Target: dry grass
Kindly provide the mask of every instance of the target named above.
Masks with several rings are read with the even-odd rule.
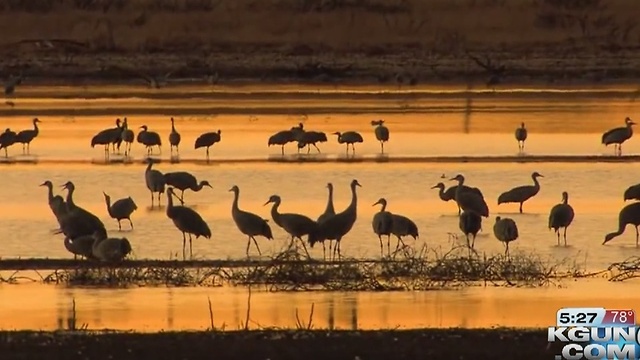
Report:
[[[173,48],[192,49],[196,47],[252,45],[290,46],[292,51],[297,46],[317,47],[338,51],[351,51],[378,47],[402,45],[449,53],[464,45],[505,47],[517,43],[525,47],[533,43],[551,43],[586,37],[614,37],[631,45],[638,45],[640,33],[632,24],[640,11],[635,2],[627,0],[564,0],[565,5],[574,2],[574,6],[553,5],[562,2],[550,0],[273,0],[27,0],[21,1],[3,0],[0,4],[0,21],[4,44],[27,39],[50,38],[84,41],[94,46],[134,51]]]
[[[52,76],[66,72],[64,76],[127,77],[127,71],[114,72],[113,68],[135,68],[148,72],[163,73],[173,71],[176,76],[200,76],[217,73],[222,81],[241,78],[264,80],[291,78],[322,81],[348,78],[372,82],[396,81],[413,84],[427,80],[460,80],[460,73],[486,75],[484,70],[464,54],[468,50],[492,60],[492,68],[508,62],[508,70],[519,76],[539,77],[541,73],[552,72],[556,78],[585,77],[585,70],[605,72],[598,77],[629,77],[637,75],[636,51],[640,42],[640,29],[634,24],[640,9],[634,1],[624,0],[234,0],[0,0],[0,41],[5,57],[2,76],[22,69],[32,74]],[[53,49],[22,41],[39,39],[73,40],[80,43],[54,43]]]
[[[405,246],[392,255],[381,260],[368,260],[346,259],[334,262],[322,262],[306,259],[296,248],[284,250],[268,261],[237,263],[198,266],[194,263],[189,266],[165,266],[152,262],[146,265],[136,261],[136,266],[128,267],[125,261],[117,267],[98,267],[86,262],[81,266],[59,270],[38,279],[31,279],[24,276],[24,271],[17,270],[10,277],[0,277],[0,282],[15,283],[27,280],[49,283],[85,286],[115,287],[138,286],[220,286],[224,284],[247,286],[260,285],[271,291],[376,291],[423,290],[470,286],[544,286],[563,278],[574,278],[588,276],[573,258],[560,261],[539,258],[536,254],[515,253],[508,257],[501,255],[488,256],[471,253],[464,247],[455,247],[446,251]]]

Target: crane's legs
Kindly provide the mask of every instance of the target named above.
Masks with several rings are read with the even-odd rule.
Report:
[[[255,245],[259,255],[261,256],[261,251],[258,244],[256,238],[252,236],[249,236],[247,247],[247,257],[249,257],[249,250],[251,242],[252,239]]]
[[[284,145],[281,145],[281,155],[284,156]]]
[[[522,213],[523,213],[523,208],[522,210],[523,203],[521,202],[519,206],[519,212]]]
[[[209,156],[209,147],[207,147],[206,150],[206,160],[208,164],[210,159]]]
[[[566,236],[567,228],[565,227],[563,232],[564,244],[565,248],[567,245],[567,240]]]
[[[123,230],[121,228],[121,220],[120,219],[116,220],[118,221],[119,231]]]
[[[126,219],[130,222],[131,230],[135,229],[134,228],[134,226],[131,219],[129,218]]]
[[[640,246],[639,245],[639,239],[640,235],[638,230],[638,226],[635,227],[636,233],[636,247]]]
[[[406,247],[406,244],[405,244],[400,236],[397,236],[397,239],[396,252],[399,250],[400,243],[402,243],[403,247]]]
[[[508,257],[509,257],[509,242],[505,242],[505,256]]]
[[[381,236],[382,235],[378,235],[379,240],[380,244],[381,258],[385,257],[384,256],[384,253],[383,248],[384,250],[383,242]]]
[[[185,232],[182,232],[183,236],[183,249],[182,247],[183,253],[183,260],[187,259],[186,258],[186,249],[185,251],[186,245],[186,237]]]
[[[557,238],[557,245],[560,246],[560,234],[559,230],[554,231],[556,232]]]
[[[380,141],[381,147],[381,154],[384,154],[384,142],[382,141]]]
[[[318,146],[314,143],[313,146],[317,149],[318,153],[322,153],[321,152]],[[309,149],[310,151],[310,148]]]
[[[190,255],[190,259],[194,258],[193,257],[192,246],[192,236],[189,232],[189,245]]]

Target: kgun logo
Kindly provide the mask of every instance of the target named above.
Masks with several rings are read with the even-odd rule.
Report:
[[[555,360],[560,360],[564,359],[571,360],[586,359],[590,360],[603,359],[626,359],[630,360],[637,359],[640,354],[640,346],[638,340],[639,333],[636,327],[632,326],[630,327],[549,327],[548,332],[548,341],[567,343],[563,347],[561,354],[555,356]]]

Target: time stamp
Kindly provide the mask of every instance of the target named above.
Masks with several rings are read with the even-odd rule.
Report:
[[[593,327],[614,326],[636,326],[635,312],[630,309],[616,309],[594,308],[563,308],[558,310],[556,317],[556,322],[557,326],[562,326],[566,327],[571,326]]]

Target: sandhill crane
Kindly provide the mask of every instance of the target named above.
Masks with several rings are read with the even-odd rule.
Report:
[[[540,191],[540,186],[539,182],[537,178],[544,176],[537,172],[533,172],[531,177],[535,185],[526,185],[513,188],[501,194],[498,198],[498,205],[504,203],[519,203],[519,212],[522,213],[523,211],[522,207],[524,202],[536,195]]]
[[[441,200],[447,202],[453,200],[455,203],[455,197],[456,191],[458,186],[456,185],[449,187],[445,192],[445,186],[441,181],[437,184],[430,188],[433,189],[439,189],[439,196]],[[469,191],[473,192],[479,196],[483,198],[483,195],[479,189],[475,187],[469,187],[463,184],[462,189],[464,191]],[[458,205],[458,215],[460,215],[461,211],[460,207]]]
[[[292,127],[291,131],[292,131],[295,139],[298,143],[298,151],[303,148],[307,146],[307,153],[311,152],[310,151],[310,146],[313,145],[317,149],[318,153],[322,153],[316,144],[319,142],[327,142],[327,137],[324,132],[314,131],[305,131],[303,123],[299,123],[297,127]]]
[[[351,202],[345,210],[333,216],[318,224],[317,230],[309,235],[309,240],[311,247],[317,242],[322,242],[326,240],[336,240],[336,244],[333,249],[332,260],[336,252],[339,259],[341,255],[340,243],[342,238],[351,230],[357,218],[357,198],[356,187],[361,186],[357,180],[353,179],[350,185],[352,196]]]
[[[234,193],[234,199],[232,205],[232,217],[239,231],[248,237],[246,252],[247,257],[249,257],[249,250],[251,241],[253,241],[260,256],[261,252],[255,236],[262,236],[269,240],[273,240],[272,231],[267,220],[257,215],[240,209],[238,204],[239,198],[239,187],[235,185],[228,190]]]
[[[284,130],[276,133],[269,137],[268,142],[268,146],[277,145],[281,145],[281,154],[284,155],[284,146],[290,142],[295,141],[295,136],[293,130]]]
[[[34,118],[32,121],[34,129],[23,130],[16,134],[16,143],[21,143],[23,146],[23,154],[25,151],[25,145],[26,147],[26,152],[30,154],[30,143],[34,138],[38,136],[39,132],[38,123],[41,122],[38,118]]]
[[[212,188],[209,182],[205,180],[198,182],[195,176],[187,172],[180,171],[182,172],[170,172],[164,174],[164,178],[166,185],[171,186],[181,191],[179,199],[182,205],[184,202],[184,191],[189,189],[195,192],[199,192],[205,186]]]
[[[348,145],[347,146],[346,152],[348,156],[349,145],[353,146],[352,147],[353,153],[355,156],[355,143],[362,143],[363,139],[361,135],[357,132],[353,131],[348,131],[343,133],[339,132],[334,132],[333,134],[338,136],[338,143],[341,144],[345,143]]]
[[[392,226],[392,230],[391,232],[397,239],[396,251],[398,251],[400,243],[406,246],[403,241],[401,237],[407,236],[411,236],[416,240],[419,236],[419,232],[416,224],[412,220],[405,216],[393,213],[392,214],[393,223]]]
[[[94,257],[103,262],[121,262],[132,250],[131,245],[127,238],[111,238],[104,236],[98,232],[94,232],[94,242],[92,248],[92,253]]]
[[[328,198],[326,206],[324,211],[317,219],[317,223],[322,222],[331,217],[335,215],[335,210],[333,202],[333,187],[332,183],[327,183],[326,188],[327,186],[328,192]],[[326,259],[326,248],[325,243],[326,242],[322,241],[323,247],[323,258]],[[329,245],[329,249],[331,253],[332,247],[332,241],[328,239]]]
[[[607,146],[614,143],[614,153],[619,156],[621,156],[621,152],[622,144],[627,140],[631,138],[633,134],[632,126],[637,124],[627,117],[625,119],[625,127],[621,127],[615,128],[603,133],[602,138],[602,144]]]
[[[298,239],[302,245],[308,257],[310,256],[304,243],[302,236],[307,235],[317,230],[317,222],[304,215],[293,213],[279,213],[278,209],[281,203],[281,197],[277,195],[271,195],[269,199],[264,203],[264,207],[272,202],[271,216],[275,223],[291,236],[291,240],[290,247],[293,247],[295,239]]]
[[[489,217],[489,212],[488,205],[482,196],[473,191],[464,191],[464,183],[465,179],[463,175],[459,174],[449,180],[454,181],[458,181],[458,185],[455,192],[455,199],[460,209],[464,210],[462,211],[474,212],[484,217]]]
[[[528,132],[525,126],[525,122],[522,122],[520,127],[515,130],[515,137],[518,143],[519,151],[520,153],[524,152],[525,141],[526,141],[528,134]]]
[[[67,181],[62,187],[68,191],[66,200],[67,210],[67,214],[63,216],[61,226],[62,233],[72,240],[84,235],[90,235],[97,231],[98,231],[106,235],[106,228],[100,219],[90,212],[76,205],[73,200],[73,194],[75,190],[75,186],[72,181]]]
[[[186,234],[189,234],[189,242],[190,254],[192,257],[192,234],[197,239],[202,236],[210,240],[212,234],[210,228],[200,215],[193,209],[183,206],[173,206],[173,197],[175,195],[172,187],[167,187],[167,201],[166,214],[173,222],[177,229],[181,231],[183,236],[183,259],[187,256],[185,255],[186,239]]]
[[[80,236],[74,239],[68,238],[70,237],[65,237],[64,241],[64,245],[67,250],[74,255],[74,259],[77,259],[77,256],[81,256],[87,259],[95,259],[95,256],[93,254],[93,246],[96,237],[107,236],[98,231],[91,235],[86,235]]]
[[[631,186],[625,190],[624,195],[623,194],[624,201],[631,200],[640,200],[640,184],[636,184]]]
[[[152,168],[154,162],[151,158],[147,158],[147,162],[148,164],[145,170],[145,182],[147,187],[151,193],[151,197],[152,201],[151,205],[152,209],[154,205],[154,193],[158,193],[158,206],[160,206],[160,196],[163,192],[164,194],[166,182],[163,174],[159,171]]]
[[[53,196],[53,183],[49,180],[47,180],[38,186],[46,186],[48,189],[48,202],[49,206],[57,220],[60,225],[63,216],[67,213],[67,209],[66,205],[62,196],[58,195]]]
[[[497,239],[505,244],[505,255],[508,256],[509,254],[509,243],[516,240],[519,235],[517,226],[514,220],[510,218],[501,218],[500,216],[496,216],[496,221],[493,227],[494,234]]]
[[[17,134],[9,129],[10,128],[7,128],[4,133],[0,134],[0,149],[1,151],[4,147],[5,153],[5,158],[8,158],[8,147],[12,146],[15,143]]]
[[[575,214],[572,206],[568,204],[568,194],[565,190],[562,194],[562,202],[554,206],[550,211],[548,225],[549,229],[553,228],[557,236],[558,245],[560,245],[560,234],[559,229],[564,228],[563,238],[565,246],[567,245],[566,234],[568,226],[572,223]]]
[[[110,217],[117,220],[118,224],[119,230],[121,230],[121,220],[127,220],[130,222],[131,230],[133,230],[134,226],[130,218],[130,217],[135,210],[137,210],[137,206],[132,198],[130,197],[120,199],[111,204],[111,199],[109,195],[103,192],[108,213]]]
[[[159,151],[161,154],[161,146],[162,144],[161,139],[158,133],[153,131],[149,131],[147,125],[143,125],[139,128],[143,130],[139,132],[137,136],[137,142],[142,144],[146,146],[147,150],[147,155],[152,155],[153,146],[158,146]]]
[[[460,213],[459,220],[459,227],[465,236],[467,241],[467,245],[470,249],[474,248],[475,241],[477,234],[482,228],[482,217],[474,212],[465,212]],[[473,235],[471,240],[469,235]]]
[[[170,120],[171,122],[171,132],[169,135],[169,140],[171,148],[170,147],[171,153],[172,156],[173,154],[173,149],[175,146],[176,152],[176,154],[179,155],[179,146],[181,139],[181,135],[176,131],[174,123],[174,119],[172,116]]]
[[[388,253],[390,256],[390,237],[393,225],[393,221],[392,214],[386,210],[387,202],[385,198],[381,198],[371,206],[382,205],[380,211],[374,214],[372,222],[372,226],[374,233],[378,236],[380,244],[381,256],[382,258],[384,256],[383,250],[384,248],[382,238],[382,236],[387,235],[387,241]]]
[[[126,117],[125,116],[122,125],[122,129],[121,138],[122,140],[125,144],[125,156],[130,156],[131,151],[131,147],[134,140],[134,132],[128,126],[128,122]]]
[[[105,145],[105,158],[109,158],[109,145],[115,144],[118,139],[120,138],[122,130],[120,124],[121,126],[121,121],[118,117],[116,120],[116,128],[109,128],[101,131],[94,136],[91,141],[91,145],[92,149],[96,145]]]
[[[207,163],[209,160],[209,148],[216,143],[221,142],[221,130],[217,130],[216,132],[211,132],[205,133],[201,135],[196,139],[194,147],[196,149],[203,147],[206,147],[206,155]]]
[[[607,234],[603,243],[603,245],[612,240],[616,237],[621,235],[624,231],[627,225],[630,224],[634,225],[636,232],[636,247],[639,246],[639,240],[640,236],[638,228],[640,225],[640,202],[636,202],[626,206],[620,211],[618,221],[618,230]]]
[[[376,138],[380,143],[381,147],[381,154],[384,154],[384,143],[388,141],[389,141],[389,131],[387,127],[382,124],[384,124],[384,120],[372,120],[371,123],[372,126],[375,126],[375,130],[374,130]]]

